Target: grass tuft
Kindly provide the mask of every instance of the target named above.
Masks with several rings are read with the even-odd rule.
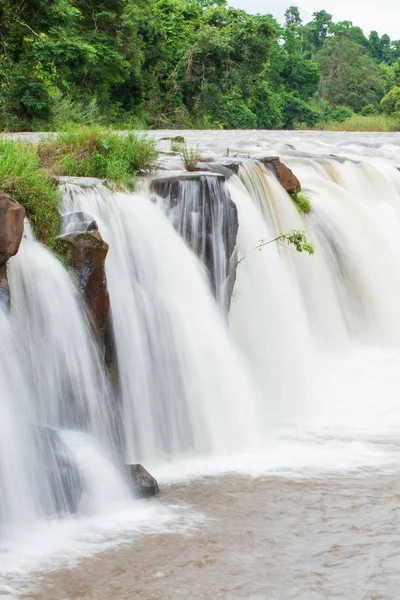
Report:
[[[296,189],[298,190],[293,190],[288,192],[292,199],[297,209],[300,213],[307,214],[311,214],[312,210],[311,202],[310,201],[305,194],[301,189]]]
[[[110,129],[99,126],[92,127],[78,127],[50,138],[42,139],[39,144],[38,149],[41,164],[50,174],[58,176],[93,177],[111,180],[120,185],[132,188],[137,171],[155,168],[158,154],[155,141],[146,135],[133,132],[118,134]]]
[[[37,148],[34,144],[28,143],[0,140],[0,190],[7,193],[24,207],[34,232],[39,241],[44,243],[54,250],[59,229],[59,198],[56,184],[45,170],[41,168]]]
[[[180,152],[183,165],[186,170],[190,172],[196,170],[197,163],[200,157],[200,151],[198,147],[193,147],[183,144]]]

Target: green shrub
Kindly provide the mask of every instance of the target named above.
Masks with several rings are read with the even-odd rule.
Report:
[[[395,85],[383,98],[380,104],[382,109],[386,114],[390,114],[400,112],[400,87]]]
[[[101,121],[99,105],[94,97],[89,103],[84,103],[80,101],[75,101],[60,92],[56,92],[52,97],[51,126],[53,130],[58,131],[69,126],[71,129],[71,124],[88,125],[92,125]]]
[[[310,200],[309,200],[301,189],[289,191],[289,195],[290,195],[296,207],[299,212],[305,214],[309,214],[312,212],[312,208]]]
[[[93,127],[79,127],[51,138],[42,139],[39,144],[38,150],[42,166],[50,173],[60,176],[93,177],[115,181],[117,184],[132,187],[135,175],[140,170],[155,168],[158,154],[155,141],[144,134],[129,132],[125,134],[118,134],[109,128],[95,126]]]
[[[360,114],[363,116],[367,116],[376,115],[378,114],[378,110],[375,105],[371,104],[369,104],[365,106],[360,110]]]
[[[400,118],[396,118],[396,115],[390,117],[383,115],[373,115],[365,116],[358,114],[354,114],[349,118],[341,122],[337,122],[331,121],[327,123],[317,125],[316,129],[319,129],[331,131],[355,131],[378,132],[400,131]]]
[[[28,143],[0,140],[0,190],[9,194],[26,209],[26,215],[29,219],[36,237],[42,242],[55,249],[56,237],[59,232],[59,200],[56,183],[52,181],[47,172],[39,166],[39,159],[36,146]]]

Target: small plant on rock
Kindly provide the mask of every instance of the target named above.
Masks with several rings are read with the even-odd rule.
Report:
[[[307,214],[311,214],[312,210],[311,202],[310,201],[305,194],[301,189],[289,191],[289,195],[290,195],[297,209],[300,213]]]
[[[183,165],[186,170],[190,172],[195,170],[198,161],[200,157],[200,151],[198,146],[194,147],[188,146],[184,144],[180,152]]]

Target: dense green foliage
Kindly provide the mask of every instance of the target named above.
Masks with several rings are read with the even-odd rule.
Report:
[[[4,130],[59,130],[72,123],[85,125],[100,124],[117,128],[162,127],[239,128],[291,128],[301,123],[311,126],[348,119],[354,111],[367,117],[383,111],[387,114],[399,112],[396,89],[400,84],[400,42],[373,31],[367,37],[361,29],[349,21],[336,23],[325,10],[317,11],[309,23],[302,24],[298,8],[291,6],[286,12],[284,25],[279,25],[271,15],[249,15],[244,11],[229,7],[223,0],[4,0],[0,4],[0,128]]]

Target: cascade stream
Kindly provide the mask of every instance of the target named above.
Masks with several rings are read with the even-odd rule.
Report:
[[[141,503],[133,497],[120,465],[141,463],[165,481],[210,473],[239,471],[246,474],[251,462],[256,472],[288,470],[302,440],[307,439],[295,462],[298,469],[359,468],[359,464],[390,460],[368,446],[369,440],[392,435],[400,424],[396,378],[386,374],[391,364],[400,364],[400,245],[400,145],[388,135],[374,145],[370,139],[334,137],[289,136],[289,132],[214,132],[210,140],[203,132],[182,132],[190,143],[197,143],[210,159],[206,170],[190,176],[177,171],[176,158],[166,159],[166,170],[139,186],[139,193],[114,192],[98,181],[82,184],[76,178],[60,186],[63,214],[84,213],[96,222],[100,235],[109,247],[105,268],[110,304],[106,344],[112,346],[114,381],[107,376],[102,349],[73,276],[56,257],[34,239],[27,223],[20,249],[7,265],[12,309],[0,311],[0,556],[6,557],[13,539],[37,523],[84,521],[97,514],[113,514],[122,506],[140,512]],[[275,175],[260,158],[277,155],[296,174],[313,209],[310,215],[301,214]],[[300,254],[283,242],[258,248],[261,242],[293,229],[304,229],[315,247],[315,255]],[[375,399],[382,383],[380,367],[388,380],[382,412],[377,411]],[[79,222],[65,221],[63,234],[80,232]],[[323,444],[329,435],[336,439],[334,449]],[[222,158],[227,146],[239,156]],[[155,132],[161,151],[165,132]],[[349,443],[346,426],[360,446]]]

